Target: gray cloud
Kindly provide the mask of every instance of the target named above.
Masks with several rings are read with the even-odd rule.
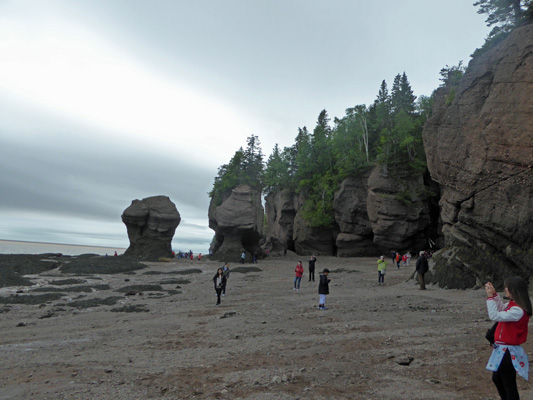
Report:
[[[452,0],[442,4],[425,0],[368,2],[345,0],[326,2],[321,0],[253,2],[246,0],[177,2],[168,0],[149,2],[139,0],[46,2],[28,0],[23,3],[10,1],[0,4],[1,25],[21,23],[21,32],[36,41],[48,37],[67,42],[72,39],[72,26],[107,43],[121,57],[131,63],[131,70],[148,71],[170,87],[177,85],[226,108],[235,114],[244,128],[241,132],[232,132],[206,109],[204,115],[181,115],[179,104],[169,106],[161,99],[149,98],[148,102],[176,114],[178,125],[169,128],[172,132],[167,141],[161,139],[160,132],[129,132],[102,125],[93,114],[80,116],[40,98],[33,98],[22,90],[9,89],[9,75],[0,79],[0,238],[87,244],[127,243],[120,215],[132,200],[160,194],[169,196],[183,216],[174,241],[196,250],[206,250],[213,233],[207,226],[208,196],[218,166],[228,161],[249,134],[259,135],[265,155],[278,143],[282,146],[292,145],[299,126],[313,127],[320,111],[326,107],[331,117],[342,117],[345,109],[356,104],[373,102],[383,78],[391,85],[395,74],[406,71],[416,95],[428,95],[437,87],[440,68],[465,60],[482,43],[488,29],[470,2]],[[201,139],[191,141],[192,132],[179,125],[180,121],[199,126],[206,121],[214,122]],[[36,67],[31,54],[24,54],[22,68]],[[133,82],[126,90],[141,98]],[[108,94],[104,89],[98,100],[104,100]],[[97,55],[102,49],[89,47]]]

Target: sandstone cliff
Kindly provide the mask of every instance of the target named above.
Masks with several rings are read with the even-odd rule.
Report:
[[[446,249],[436,256],[433,263],[433,279],[442,286],[457,287],[471,287],[488,279],[501,283],[504,277],[518,274],[528,277],[533,271],[533,71],[533,24],[515,30],[507,39],[471,62],[457,89],[453,92],[446,88],[438,89],[433,116],[426,124],[423,134],[429,170],[433,179],[440,184],[442,193],[440,203]]]
[[[240,260],[240,256],[243,251],[246,253],[246,261],[251,261],[251,256],[256,252],[259,258],[263,256],[260,244],[263,233],[263,223],[264,211],[261,202],[261,193],[253,189],[247,185],[240,185],[232,190],[230,195],[223,200],[222,204],[217,205],[212,198],[209,209],[209,227],[215,231],[215,242],[212,249],[213,253],[212,258],[221,261],[236,262]]]
[[[298,211],[300,205],[304,202],[301,196],[286,190],[266,197],[267,225],[266,246],[275,252],[286,248],[300,254],[336,255],[342,257],[377,256],[392,249],[403,252],[428,247],[429,227],[436,224],[437,218],[430,220],[428,195],[431,191],[424,182],[422,175],[397,180],[391,177],[383,177],[378,166],[360,176],[344,179],[334,197],[335,226],[329,229],[315,229],[309,226]]]

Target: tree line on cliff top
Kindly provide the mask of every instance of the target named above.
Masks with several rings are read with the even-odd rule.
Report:
[[[265,163],[258,136],[253,135],[247,138],[247,148],[239,148],[228,163],[220,166],[210,195],[217,204],[221,203],[224,195],[240,184],[246,184],[266,194],[288,189],[296,193],[304,193],[303,217],[312,227],[329,227],[334,223],[333,202],[334,193],[345,178],[359,175],[379,163],[383,173],[399,179],[412,174],[422,174],[425,169],[425,157],[421,134],[423,125],[429,116],[432,107],[432,97],[422,96],[417,100],[405,73],[396,75],[390,92],[385,80],[381,82],[376,100],[369,106],[363,104],[348,108],[343,118],[334,118],[333,126],[326,110],[320,112],[314,129],[310,132],[307,127],[299,128],[294,144],[282,149],[276,144]]]
[[[258,136],[252,135],[247,138],[247,148],[239,148],[228,163],[219,167],[210,195],[217,206],[237,185],[246,184],[266,194],[273,193],[287,189],[295,193],[303,193],[305,201],[301,212],[309,226],[327,228],[334,224],[333,198],[341,183],[345,178],[358,176],[378,164],[384,175],[400,180],[408,176],[424,174],[426,161],[422,139],[422,127],[431,114],[434,95],[415,97],[405,72],[396,75],[390,92],[384,79],[381,84],[375,101],[369,106],[362,104],[346,109],[344,117],[333,119],[333,127],[326,110],[321,111],[312,133],[305,127],[299,129],[293,145],[282,149],[276,144],[265,163]],[[479,7],[478,13],[487,15],[487,25],[494,27],[483,46],[475,51],[472,57],[477,56],[506,36],[514,28],[533,18],[533,0],[480,0],[473,4]],[[451,102],[456,87],[466,69],[461,62],[456,66],[447,66],[440,71],[442,85],[450,89]]]

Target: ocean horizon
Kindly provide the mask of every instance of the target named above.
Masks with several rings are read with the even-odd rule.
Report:
[[[60,253],[64,255],[76,256],[82,254],[96,254],[104,256],[106,255],[113,256],[116,251],[119,256],[125,252],[126,248],[116,247],[107,247],[87,245],[62,244],[58,243],[34,242],[11,240],[4,240],[0,239],[0,254],[31,254]]]

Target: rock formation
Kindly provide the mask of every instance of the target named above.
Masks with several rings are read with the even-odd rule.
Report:
[[[374,244],[390,250],[401,251],[408,249],[417,249],[427,247],[427,240],[424,233],[430,222],[427,202],[428,194],[421,175],[396,179],[382,176],[379,165],[372,170],[368,180],[367,210],[374,236]]]
[[[440,203],[446,249],[432,259],[433,279],[442,286],[455,287],[470,287],[490,279],[500,284],[505,276],[518,274],[529,278],[533,269],[533,136],[533,24],[516,29],[507,39],[471,61],[457,89],[442,88],[437,91],[433,115],[426,125],[423,134],[429,170],[433,179],[440,184],[442,193]]]
[[[231,262],[237,262],[240,258],[241,253],[244,251],[247,257],[246,260],[251,262],[251,256],[255,251],[260,258],[264,255],[260,245],[263,233],[263,223],[264,211],[261,202],[261,193],[253,189],[247,185],[240,185],[232,190],[230,195],[218,206],[212,198],[209,209],[209,227],[215,231],[215,243],[213,249],[213,259]]]
[[[295,251],[294,240],[293,235],[294,221],[297,211],[297,196],[289,190],[283,190],[276,193],[271,193],[265,197],[265,210],[267,221],[266,240],[267,246],[272,253],[283,253],[285,249]]]
[[[336,255],[335,238],[339,231],[337,230],[318,228],[313,228],[308,225],[303,218],[300,211],[295,215],[293,238],[296,253],[302,255],[309,255],[313,254],[318,255]]]
[[[154,196],[139,200],[133,200],[131,205],[122,213],[122,220],[126,226],[130,243],[129,247],[124,254],[127,256],[133,256],[143,260],[157,260],[162,257],[172,257],[172,251],[171,242],[174,235],[175,231],[181,220],[180,215],[174,203],[166,196]]]
[[[337,255],[341,257],[353,257],[379,254],[379,250],[374,243],[374,236],[371,223],[368,215],[367,206],[368,189],[367,184],[369,174],[366,173],[356,178],[347,178],[342,182],[339,190],[335,193],[334,202],[335,218],[340,231],[336,238]]]
[[[385,251],[389,253],[392,248],[401,251],[412,250],[426,247],[431,223],[428,208],[428,194],[431,190],[425,184],[422,175],[406,178],[399,181],[382,175],[378,166],[358,177],[344,179],[335,195],[333,204],[336,225],[329,229],[314,229],[307,224],[298,210],[304,202],[303,198],[287,190],[267,195],[266,200],[267,226],[266,246],[276,253],[286,248],[299,254],[336,255],[342,257],[376,256]]]

